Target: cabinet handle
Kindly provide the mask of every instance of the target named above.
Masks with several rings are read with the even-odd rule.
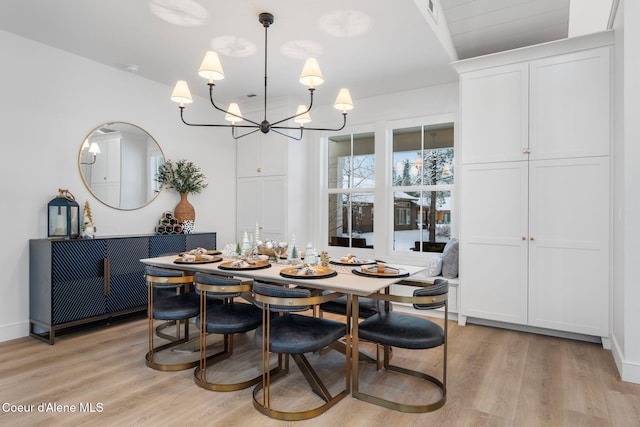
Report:
[[[522,236],[522,240],[525,241],[526,239],[526,237],[524,236]]]
[[[523,153],[524,154],[530,154],[530,148],[526,147],[522,149]]]
[[[530,236],[530,240],[533,241],[534,239],[533,235],[531,238]]]
[[[103,261],[104,273],[104,288],[103,292],[105,296],[110,294],[110,258],[106,257]]]
[[[256,170],[256,172],[261,173],[262,171],[260,167],[259,166]]]

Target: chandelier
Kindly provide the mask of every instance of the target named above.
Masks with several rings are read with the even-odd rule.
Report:
[[[185,104],[193,102],[187,83],[183,80],[177,82],[171,95],[171,100],[179,103],[180,116],[183,123],[190,126],[221,127],[230,127],[232,131],[232,136],[235,140],[259,131],[266,134],[272,131],[295,140],[301,140],[306,123],[312,121],[309,112],[313,105],[313,98],[315,87],[325,82],[316,58],[307,58],[299,81],[308,87],[310,98],[308,107],[304,105],[299,105],[295,114],[272,123],[267,120],[267,35],[269,26],[275,21],[272,13],[259,13],[259,21],[265,29],[264,44],[264,119],[260,122],[245,118],[240,111],[238,104],[232,102],[226,110],[216,105],[213,96],[214,81],[224,79],[224,73],[217,53],[212,51],[207,52],[197,74],[208,80],[210,100],[213,107],[225,114],[225,118],[231,124],[200,124],[187,122],[184,117]],[[341,110],[343,117],[342,125],[337,128],[322,128],[306,127],[307,130],[330,131],[340,131],[345,127],[347,114],[349,110],[354,108],[348,88],[341,88],[334,104],[334,108]],[[283,130],[299,130],[298,136],[292,136]],[[300,126],[291,126],[284,124],[292,119]],[[249,129],[243,133],[238,133],[238,129]],[[238,124],[242,122],[247,122],[250,124]]]

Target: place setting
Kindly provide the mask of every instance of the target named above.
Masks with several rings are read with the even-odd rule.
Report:
[[[398,268],[391,266],[389,266],[382,262],[377,262],[373,265],[362,265],[357,267],[352,270],[352,274],[353,273],[360,276],[370,277],[385,278],[391,278],[406,277],[410,275],[408,271]]]
[[[372,264],[376,264],[377,261],[373,259],[367,259],[358,257],[352,254],[347,254],[349,255],[338,258],[331,258],[329,262],[332,264],[344,266],[359,266]]]
[[[322,279],[336,276],[338,273],[331,268],[320,265],[311,265],[307,263],[299,263],[298,265],[283,268],[280,272],[281,276],[286,278],[305,279]]]
[[[256,270],[270,268],[271,264],[268,259],[259,258],[255,259],[247,258],[239,258],[241,259],[230,260],[222,262],[218,267],[221,270],[233,270],[237,271]]]
[[[173,263],[180,264],[202,264],[213,263],[222,261],[221,252],[216,250],[210,250],[203,248],[197,248],[184,252],[180,253]]]

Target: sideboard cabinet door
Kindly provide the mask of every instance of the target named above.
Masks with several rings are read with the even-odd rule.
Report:
[[[105,298],[104,261],[106,254],[106,244],[104,240],[83,240],[81,241],[53,241],[51,250],[52,254],[52,324],[56,325],[103,314],[106,312]]]
[[[144,276],[144,265],[138,261],[148,256],[148,237],[143,237],[107,239],[107,255],[109,260],[110,272],[108,281],[106,305],[108,313],[147,305],[147,291]]]

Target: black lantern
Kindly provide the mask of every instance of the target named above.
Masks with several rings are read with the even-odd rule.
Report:
[[[59,193],[57,197],[52,200],[48,203],[48,238],[77,238],[80,234],[80,223],[79,206],[74,197],[67,189],[59,189]]]

